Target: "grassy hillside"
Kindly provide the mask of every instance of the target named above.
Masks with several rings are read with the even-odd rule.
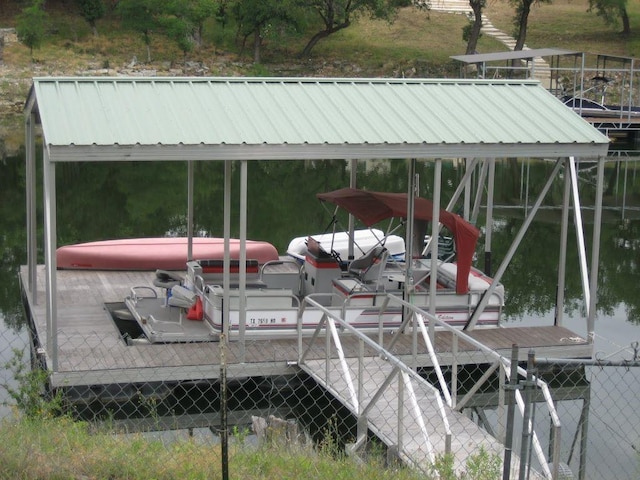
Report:
[[[205,74],[247,74],[256,73],[364,76],[449,76],[457,74],[456,66],[450,62],[449,56],[464,53],[465,43],[462,38],[462,29],[468,20],[463,15],[423,11],[408,7],[402,9],[393,23],[360,18],[350,27],[319,43],[310,59],[300,59],[296,56],[311,35],[277,31],[266,38],[262,53],[263,65],[256,67],[252,65],[250,47],[243,51],[237,41],[235,28],[231,25],[224,27],[211,23],[205,28],[205,46],[190,53],[186,59],[174,45],[160,34],[153,36],[151,48],[152,62],[145,67],[164,70],[183,67],[185,60],[199,63]],[[145,45],[137,34],[122,30],[116,18],[109,17],[98,22],[99,37],[93,37],[87,24],[71,10],[49,10],[49,34],[45,45],[31,56],[27,48],[17,43],[5,46],[4,61],[7,67],[25,71],[34,70],[39,74],[81,73],[85,70],[126,68],[135,57],[139,65],[146,63],[147,54]],[[593,13],[587,12],[588,0],[556,0],[551,4],[537,4],[530,17],[527,41],[529,48],[561,47],[584,51],[630,56],[640,56],[640,2],[629,1],[629,10],[633,34],[631,38],[620,37],[615,27],[609,26]],[[494,25],[508,33],[513,31],[513,9],[507,0],[490,0],[486,14]],[[504,50],[504,46],[484,34],[478,48],[480,52]],[[15,12],[0,8],[0,27],[15,26]]]
[[[640,2],[633,0],[627,0],[627,8],[630,19],[632,35],[628,38],[620,35],[621,26],[609,26],[599,17],[588,11],[589,0],[553,0],[552,3],[546,4],[539,3],[533,6],[528,28],[527,45],[531,48],[557,47],[594,53],[634,57],[640,57]],[[495,26],[509,33],[513,31],[512,13],[507,0],[488,0],[487,16]]]
[[[242,49],[236,37],[234,25],[223,27],[212,22],[205,27],[203,47],[193,51],[185,58],[176,46],[160,33],[152,35],[151,62],[147,62],[147,49],[139,34],[122,29],[114,14],[98,22],[99,37],[94,37],[88,25],[73,9],[74,2],[60,2],[65,8],[55,8],[56,3],[50,2],[48,10],[49,19],[46,42],[32,56],[28,48],[16,42],[6,43],[0,70],[0,138],[4,138],[10,149],[22,142],[21,115],[23,102],[33,76],[58,75],[114,75],[118,74],[155,75],[259,75],[367,77],[385,76],[396,77],[456,77],[459,73],[459,65],[450,60],[450,56],[464,53],[466,45],[462,38],[462,29],[468,21],[464,15],[421,10],[411,7],[402,8],[393,23],[359,18],[348,28],[320,42],[309,58],[302,59],[297,56],[312,33],[294,33],[287,31],[274,31],[265,39],[262,51],[262,65],[253,65],[250,48]],[[640,57],[640,2],[628,1],[633,36],[626,38],[617,33],[619,28],[608,26],[596,15],[588,12],[588,0],[555,0],[550,4],[539,4],[534,7],[529,22],[527,45],[532,48],[559,47],[596,53]],[[508,0],[488,0],[487,16],[495,26],[510,34],[513,28],[513,9]],[[5,2],[0,1],[0,28],[14,27],[17,11]],[[487,35],[483,35],[478,46],[478,52],[502,51],[507,48]]]

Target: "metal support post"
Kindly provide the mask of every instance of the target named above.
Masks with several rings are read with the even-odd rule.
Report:
[[[588,424],[590,405],[590,386],[587,392],[588,392],[583,401],[583,407],[581,415],[581,430],[580,451],[579,480],[586,480],[587,449],[588,435]]]
[[[494,193],[495,185],[495,158],[488,159],[489,165],[489,172],[487,192],[486,224],[485,232],[485,272],[488,276],[492,276],[492,263],[491,259],[492,255],[492,248],[493,218]]]
[[[533,413],[534,411],[533,392],[535,385],[533,378],[534,364],[534,354],[532,350],[528,351],[527,371],[527,376],[524,385],[524,408],[522,432],[521,452],[519,470],[519,479],[524,480],[529,477],[531,452],[533,437]]]
[[[562,326],[563,322],[564,306],[564,299],[566,268],[566,264],[568,236],[569,213],[571,196],[571,182],[572,178],[571,171],[570,159],[566,159],[564,167],[564,182],[563,205],[561,220],[560,249],[559,253],[558,272],[555,313],[554,318],[554,326]]]
[[[599,158],[597,172],[597,183],[594,218],[593,223],[592,258],[591,256],[590,289],[591,293],[588,312],[587,325],[588,341],[593,344],[594,339],[595,321],[596,317],[599,262],[600,236],[601,232],[602,210],[602,205],[604,177],[604,168],[605,158]]]
[[[239,318],[240,362],[244,363],[246,354],[245,336],[246,330],[246,250],[247,225],[247,161],[243,159],[240,163],[240,222],[239,229],[240,233],[239,272],[239,295],[240,299],[239,306]]]
[[[509,383],[504,387],[507,391],[507,419],[504,456],[503,469],[503,480],[510,480],[513,437],[514,419],[516,402],[515,391],[518,387],[517,381],[518,373],[518,345],[513,343],[512,347],[510,375]]]
[[[187,161],[187,193],[188,191],[187,200],[187,236],[188,240],[187,257],[188,261],[193,260],[193,255],[194,215],[194,161]]]
[[[226,339],[224,333],[221,336],[219,344],[220,352],[220,422],[221,460],[221,474],[223,480],[229,480],[229,463],[228,440],[227,404],[227,380],[226,376],[227,372],[226,357]]]
[[[433,189],[434,192],[432,218],[431,249],[431,268],[429,288],[429,312],[434,318],[436,315],[436,301],[438,256],[439,230],[440,199],[441,189],[442,159],[436,159],[434,172]],[[435,322],[429,320],[428,333],[431,343],[435,343]]]
[[[229,306],[230,304],[230,250],[231,196],[232,161],[226,160],[224,166],[224,202],[223,207],[224,217],[223,221],[224,243],[223,274],[223,288],[222,333],[221,340],[228,341],[230,332],[229,324],[230,316]]]

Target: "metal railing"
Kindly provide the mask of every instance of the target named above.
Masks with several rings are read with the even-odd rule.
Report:
[[[396,444],[398,451],[402,452],[403,438],[401,429],[402,421],[401,415],[405,407],[409,408],[418,422],[420,434],[427,448],[430,463],[434,462],[437,454],[430,439],[429,432],[424,421],[423,411],[415,393],[414,384],[419,384],[421,388],[426,388],[433,396],[437,404],[437,410],[445,430],[445,453],[451,453],[451,431],[444,403],[439,391],[403,362],[370,338],[312,299],[306,298],[305,303],[324,312],[322,318],[315,330],[308,345],[300,350],[299,363],[302,367],[307,360],[307,356],[314,344],[324,330],[326,354],[324,378],[320,379],[330,384],[331,358],[330,352],[332,343],[338,356],[340,369],[347,385],[349,398],[345,399],[353,413],[358,416],[358,426],[357,439],[350,449],[353,454],[365,444],[367,433],[367,417],[394,379],[399,376],[400,389],[405,388],[408,395],[398,395],[397,415],[396,421],[399,427]],[[365,365],[364,345],[374,350],[378,358],[389,364],[391,369],[368,402],[366,404],[363,397],[363,381]],[[355,336],[358,340],[359,345],[357,361],[357,380],[355,380],[345,356],[340,334],[338,328],[344,333]],[[407,405],[402,404],[406,401]]]
[[[405,310],[404,320],[387,345],[382,345],[382,331],[377,342],[349,324],[342,318],[312,299],[305,300],[306,306],[322,310],[323,316],[308,344],[303,346],[301,328],[299,339],[300,365],[304,365],[309,351],[323,331],[325,336],[326,361],[323,381],[329,383],[331,366],[331,345],[338,355],[341,372],[347,385],[351,410],[358,416],[358,438],[352,447],[354,451],[361,447],[365,439],[366,431],[362,425],[366,423],[367,416],[385,388],[391,383],[396,375],[401,374],[401,380],[409,393],[408,398],[409,408],[417,411],[421,408],[411,390],[411,382],[427,383],[438,403],[442,421],[447,424],[447,453],[451,453],[451,434],[444,404],[459,412],[463,411],[473,397],[498,370],[500,385],[498,409],[504,415],[508,401],[504,395],[505,383],[509,381],[512,360],[501,355],[465,333],[451,326],[412,304],[388,293],[379,307],[379,319],[383,316],[385,309],[400,306]],[[551,423],[550,442],[550,453],[552,461],[549,465],[536,431],[531,431],[533,448],[543,474],[546,478],[557,478],[560,466],[561,423],[547,383],[529,372],[530,381],[542,394]],[[459,399],[459,382],[456,374],[458,366],[458,346],[462,342],[471,345],[478,353],[488,360],[489,366],[472,387]],[[364,357],[364,345],[373,350],[378,356],[388,362],[393,368],[368,404],[362,405],[362,376]],[[448,352],[451,356],[451,383],[447,384],[428,325],[431,321],[439,330],[451,333],[452,344]],[[437,378],[437,389],[417,373],[418,337],[422,340]],[[341,340],[343,333],[357,337],[360,345],[357,365],[358,373],[356,381],[345,356]],[[408,333],[414,336],[412,367],[390,353],[399,338]],[[517,384],[514,388],[515,401],[521,415],[525,418],[527,403]],[[434,457],[426,426],[422,423],[420,427],[421,434],[430,449],[430,459]],[[516,370],[520,379],[519,383],[525,383],[528,371],[518,366]],[[503,432],[496,437],[503,443],[507,434]],[[532,421],[527,423],[532,430]]]
[[[460,412],[469,400],[491,376],[499,367],[501,379],[508,379],[512,361],[496,352],[468,335],[463,331],[456,329],[445,322],[398,297],[390,295],[390,303],[400,305],[405,308],[407,313],[401,328],[392,339],[389,348],[393,346],[399,336],[413,319],[413,333],[415,337],[419,331],[426,347],[438,378],[440,388],[449,405]],[[456,402],[458,385],[456,374],[452,375],[451,393],[444,377],[433,343],[433,339],[428,333],[425,319],[433,323],[439,328],[452,334],[452,373],[457,370],[457,354],[459,342],[463,341],[473,346],[494,361],[476,383],[466,394],[460,402]],[[559,467],[559,462],[561,423],[548,386],[543,380],[535,376],[531,379],[542,392],[552,424],[552,463],[553,473],[548,466],[540,442],[536,433],[532,431],[534,448],[545,475],[549,478],[557,478]],[[516,388],[515,393],[517,405],[521,414],[525,415],[525,402],[520,391]],[[519,366],[516,371],[523,379],[527,378],[528,371]],[[414,341],[413,358],[416,363],[418,341]],[[504,409],[505,405],[504,395],[499,395],[500,402],[498,407]]]

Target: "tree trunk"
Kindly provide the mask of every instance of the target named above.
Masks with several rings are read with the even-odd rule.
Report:
[[[517,51],[524,49],[527,31],[528,17],[530,12],[530,8],[533,0],[522,0],[522,6],[518,22],[518,36],[514,50]]]
[[[620,7],[620,16],[622,21],[623,27],[622,34],[626,36],[630,36],[631,32],[630,26],[630,22],[628,14],[625,5],[621,4]]]
[[[474,21],[467,45],[466,52],[467,55],[474,54],[476,51],[477,44],[480,37],[481,30],[482,24],[482,11],[484,4],[485,0],[469,0],[469,4],[474,14]]]
[[[204,27],[202,23],[197,27],[197,28],[194,33],[195,40],[198,48],[201,48],[203,44],[203,39],[202,41],[203,35],[203,31]]]
[[[259,64],[261,60],[260,55],[261,37],[260,32],[260,28],[257,28],[254,32],[254,40],[253,47],[254,56],[253,54],[255,64]]]
[[[146,30],[143,34],[146,47],[147,51],[147,63],[151,63],[151,54],[150,47],[151,41],[150,32]]]
[[[334,33],[347,27],[351,24],[348,20],[343,23],[330,28],[317,32],[309,41],[300,54],[300,57],[308,57],[314,47],[321,39],[325,38]]]
[[[314,47],[320,40],[329,36],[330,34],[328,30],[324,30],[316,33],[309,41],[306,45],[303,50],[300,54],[300,57],[307,57],[310,55],[311,51]]]

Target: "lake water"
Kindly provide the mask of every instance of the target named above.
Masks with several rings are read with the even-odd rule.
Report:
[[[186,207],[186,166],[178,162],[161,164],[62,164],[57,167],[58,225],[58,245],[109,238],[156,236],[183,232]],[[638,257],[640,253],[640,174],[636,174],[637,161],[607,165],[604,221],[602,231],[600,262],[600,282],[595,343],[599,358],[631,359],[634,354],[632,343],[640,340],[640,306]],[[341,188],[348,183],[348,171],[340,160],[311,163],[305,162],[254,162],[249,164],[248,238],[269,240],[284,252],[290,239],[311,233],[322,233],[332,217],[315,198],[316,193]],[[507,290],[507,321],[525,325],[552,325],[557,268],[559,228],[559,211],[553,206],[561,203],[562,181],[552,188],[550,196],[502,281]],[[12,357],[14,348],[23,348],[28,344],[17,274],[19,266],[26,261],[24,156],[8,155],[2,162],[0,182],[0,316],[2,331],[0,335],[0,362],[5,363]],[[498,265],[523,219],[526,204],[531,205],[551,166],[545,162],[534,162],[525,165],[511,160],[498,163],[496,173],[496,229],[493,237],[494,265]],[[196,165],[196,229],[214,236],[222,236],[222,163],[201,163]],[[367,162],[359,171],[359,187],[381,191],[404,191],[407,177],[405,162]],[[581,290],[573,231],[570,237],[565,325],[580,335],[586,335],[586,324],[582,317]],[[446,162],[443,169],[444,205],[463,173],[455,162]],[[586,168],[580,171],[583,206],[593,205],[594,170]],[[630,447],[638,438],[623,438],[619,444],[632,451],[617,478],[633,478],[638,458]],[[429,198],[432,164],[420,163],[418,167],[424,196]],[[586,239],[591,244],[591,210],[585,207]],[[11,381],[10,374],[3,369],[1,383]],[[0,417],[11,413],[7,407],[0,407]],[[239,171],[234,171],[234,185],[238,184]],[[621,400],[637,403],[637,396]]]

